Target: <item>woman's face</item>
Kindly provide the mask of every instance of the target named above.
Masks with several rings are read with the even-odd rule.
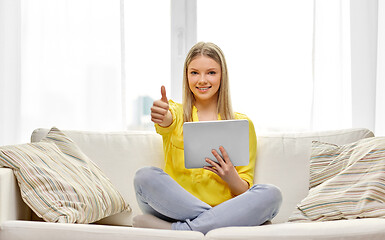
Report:
[[[196,101],[201,103],[214,101],[217,102],[218,96],[218,92],[221,82],[221,68],[219,64],[213,59],[203,55],[202,55],[193,59],[188,66],[187,71],[187,75],[189,87],[195,97]]]

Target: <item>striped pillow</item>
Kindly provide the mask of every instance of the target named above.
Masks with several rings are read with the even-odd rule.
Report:
[[[72,140],[56,128],[52,128],[46,137],[41,142],[18,145],[0,147],[0,166],[12,168],[20,187],[22,197],[26,204],[40,217],[49,222],[72,223],[91,223],[111,215],[124,211],[131,211],[130,207],[125,202],[121,195],[104,174],[77,146]]]
[[[367,218],[372,217],[381,218],[385,218],[385,137],[375,137],[360,140],[354,143],[338,146],[330,144],[317,142],[313,142],[313,146],[310,167],[310,189],[307,197],[302,200],[288,221],[323,221],[345,219]]]
[[[345,154],[341,155],[339,149],[340,148],[338,145],[316,141],[312,141],[312,149],[310,163],[310,184],[309,188],[315,187],[332,178],[338,174],[342,170],[344,161],[340,161],[340,156],[347,156],[350,154]],[[349,149],[350,151],[353,149],[349,147]]]

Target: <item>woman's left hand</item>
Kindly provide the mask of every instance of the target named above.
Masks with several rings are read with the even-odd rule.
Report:
[[[238,195],[244,192],[249,188],[248,183],[240,178],[237,171],[233,165],[225,149],[221,146],[219,148],[221,155],[215,150],[212,150],[212,153],[217,160],[217,162],[213,161],[207,157],[205,161],[211,165],[203,168],[216,174],[220,177],[227,183],[231,190],[234,195]]]
[[[218,149],[220,150],[223,157],[223,158],[220,156],[216,150],[212,150],[212,154],[213,154],[217,161],[217,162],[210,160],[212,159],[206,158],[206,162],[210,164],[212,166],[203,167],[206,169],[215,173],[225,181],[227,182],[231,182],[232,181],[239,176],[228,155],[224,148],[222,146]]]

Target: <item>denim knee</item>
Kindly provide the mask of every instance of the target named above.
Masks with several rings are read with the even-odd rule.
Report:
[[[271,217],[270,219],[274,218],[278,213],[279,210],[282,202],[282,195],[281,191],[277,186],[270,184],[256,184],[249,189],[250,191],[257,190],[255,191],[262,190],[263,190],[263,195],[266,200],[269,204],[267,205],[271,207]]]
[[[157,174],[163,171],[159,168],[153,167],[143,167],[137,171],[134,177],[134,187],[136,192],[140,191],[140,189],[144,186],[142,185],[147,185],[147,186],[152,184],[155,182],[154,179]]]
[[[271,197],[274,202],[275,199],[275,204],[276,202],[279,206],[282,201],[282,195],[281,191],[277,186],[270,184],[264,184],[266,189],[266,190]]]
[[[267,195],[271,197],[270,198],[272,209],[272,214],[271,219],[275,217],[277,215],[281,205],[282,201],[283,200],[281,191],[277,186],[270,184],[266,184],[265,187],[266,187]]]

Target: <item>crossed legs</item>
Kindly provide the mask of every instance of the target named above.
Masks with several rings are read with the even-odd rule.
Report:
[[[221,227],[236,226],[257,226],[272,219],[278,212],[282,199],[281,192],[274,185],[259,184],[252,186],[249,190],[242,194],[223,203],[213,207],[200,200],[185,190],[180,185],[161,169],[153,167],[146,167],[139,170],[135,175],[134,182],[138,204],[141,209],[146,215],[137,217],[134,226],[172,229],[177,230],[189,230],[200,231],[204,234],[213,229]]]

